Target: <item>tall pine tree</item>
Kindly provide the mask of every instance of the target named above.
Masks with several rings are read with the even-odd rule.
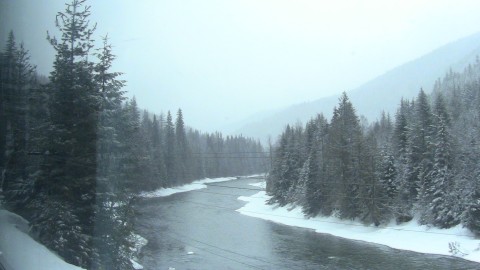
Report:
[[[341,218],[353,219],[359,216],[361,209],[360,200],[361,192],[360,188],[361,184],[360,153],[362,145],[362,132],[358,118],[352,104],[344,92],[340,99],[338,107],[334,110],[334,114],[331,121],[331,126],[329,136],[329,182],[336,183],[337,205]]]
[[[94,228],[95,198],[97,162],[96,164],[97,130],[101,96],[96,85],[93,75],[94,64],[88,60],[88,56],[93,45],[92,37],[95,27],[89,26],[90,7],[85,5],[85,0],[74,0],[66,6],[66,10],[57,14],[56,25],[61,34],[60,39],[48,35],[48,40],[56,52],[54,66],[50,76],[49,90],[51,94],[50,112],[51,120],[51,127],[48,133],[46,155],[43,164],[43,173],[34,186],[38,197],[34,207],[50,209],[41,209],[32,221],[32,226],[38,234],[41,241],[49,247],[55,250],[70,263],[89,268],[92,263],[93,254],[92,239]]]

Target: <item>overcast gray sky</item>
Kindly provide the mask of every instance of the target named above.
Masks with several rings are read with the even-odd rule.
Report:
[[[259,111],[269,110],[319,98],[352,89],[397,66],[421,56],[442,45],[480,31],[480,0],[406,0],[396,1],[374,0],[339,0],[333,1],[295,0],[148,0],[99,0],[87,2],[92,6],[92,22],[98,22],[97,37],[108,33],[118,58],[114,66],[115,70],[124,72],[129,96],[135,95],[140,106],[156,113],[182,108],[188,125],[206,131],[220,129]],[[56,12],[64,10],[64,0],[0,0],[0,39],[3,45],[8,29],[14,29],[18,40],[23,40],[32,55],[32,60],[41,72],[49,73],[54,54],[45,39],[47,30],[53,31]]]

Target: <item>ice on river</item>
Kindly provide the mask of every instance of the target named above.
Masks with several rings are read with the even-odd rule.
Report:
[[[449,229],[441,229],[418,224],[416,220],[398,225],[393,222],[387,225],[377,227],[373,226],[365,226],[361,222],[355,221],[342,220],[335,217],[325,217],[305,218],[300,207],[289,205],[282,207],[271,205],[267,205],[266,202],[271,197],[267,195],[265,191],[262,191],[250,196],[242,196],[237,199],[247,202],[243,207],[237,210],[242,214],[283,224],[293,226],[312,229],[319,233],[324,233],[348,239],[364,241],[388,246],[396,249],[407,250],[423,253],[458,256],[468,260],[480,262],[480,240],[474,238],[471,232],[460,225]],[[263,187],[265,183],[256,183],[251,186]]]

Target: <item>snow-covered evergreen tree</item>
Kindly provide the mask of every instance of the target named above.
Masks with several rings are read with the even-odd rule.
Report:
[[[360,163],[362,144],[362,131],[360,127],[359,120],[352,104],[345,92],[340,99],[338,107],[334,110],[334,114],[332,118],[329,133],[329,155],[328,155],[330,167],[329,178],[328,182],[337,183],[337,188],[335,194],[338,194],[337,201],[338,209],[342,218],[353,219],[360,215],[361,207],[360,198],[361,194],[360,185],[362,184]]]
[[[305,200],[303,204],[303,212],[309,216],[314,216],[320,213],[324,215],[330,214],[332,210],[332,200],[333,198],[331,193],[332,189],[332,185],[326,183],[327,177],[325,169],[326,167],[325,161],[322,157],[325,155],[326,151],[328,128],[328,122],[323,115],[319,115],[310,122],[310,127],[307,126],[306,130],[307,138],[307,149],[310,149],[307,160],[304,165],[304,171],[303,176],[305,184]]]
[[[317,151],[311,151],[302,169],[299,182],[301,183],[303,194],[303,201],[298,202],[303,206],[303,212],[308,216],[315,216],[323,209],[327,208],[325,204],[327,203],[326,185],[322,182],[324,182]]]
[[[180,108],[177,112],[177,115],[175,123],[175,144],[176,142],[175,148],[176,154],[175,152],[176,174],[179,182],[185,183],[192,179],[190,171],[191,164],[190,155],[191,157],[190,148],[187,139],[185,127],[182,110]]]
[[[122,145],[119,134],[121,130],[116,121],[122,113],[122,103],[125,98],[123,89],[124,81],[117,79],[122,73],[110,71],[114,59],[108,39],[106,36],[103,40],[103,47],[97,50],[96,56],[100,60],[95,66],[95,81],[102,97],[98,125],[97,154],[97,176],[94,240],[93,240],[95,252],[93,268],[98,269],[114,269],[121,268],[126,269],[131,268],[132,248],[134,243],[129,235],[133,235],[133,222],[131,202],[131,194],[126,187],[126,180],[122,171],[121,161],[122,157]]]
[[[282,205],[292,202],[293,194],[300,176],[300,172],[303,166],[303,162],[301,159],[301,154],[302,150],[300,146],[303,135],[302,129],[299,127],[293,128],[288,125],[283,134],[281,135],[279,147],[275,151],[272,171],[270,176],[270,180],[266,183],[269,185],[269,190],[272,190],[273,198],[269,201],[272,203],[278,203]]]
[[[415,102],[414,111],[415,112],[409,134],[409,141],[407,159],[407,166],[406,185],[408,193],[408,204],[412,204],[422,197],[424,192],[431,183],[429,181],[426,177],[430,172],[432,167],[433,152],[432,145],[432,114],[430,104],[427,96],[423,90],[421,89]]]
[[[4,117],[0,122],[2,129],[1,137],[0,156],[1,154],[0,163],[1,179],[1,184],[0,189],[5,190],[6,202],[10,210],[17,212],[21,212],[26,208],[28,200],[32,197],[33,189],[33,182],[29,174],[33,172],[32,168],[28,161],[27,149],[28,125],[29,123],[28,100],[32,90],[36,86],[34,81],[35,77],[35,68],[29,62],[29,56],[28,51],[24,48],[23,43],[17,48],[13,33],[14,32],[10,32],[5,52],[1,60],[0,68],[3,96],[0,108],[2,112],[0,117]]]
[[[427,223],[442,228],[448,228],[457,225],[460,221],[459,217],[460,213],[456,212],[456,203],[458,200],[457,194],[453,192],[454,183],[453,182],[455,173],[453,170],[453,156],[451,142],[451,138],[447,127],[447,123],[444,119],[445,115],[439,114],[438,121],[435,141],[434,160],[434,164],[432,170],[428,176],[431,186],[425,191],[423,200],[428,200],[428,205],[425,217]]]
[[[154,180],[158,182],[158,186],[157,184],[156,187],[160,186],[165,187],[166,184],[167,174],[165,162],[165,148],[163,143],[164,133],[162,124],[163,120],[163,116],[160,116],[160,120],[156,118],[158,117],[154,114],[153,118],[151,139],[152,143],[153,159]]]
[[[388,198],[393,199],[397,196],[398,190],[398,186],[396,181],[397,177],[397,171],[395,165],[395,159],[392,153],[387,150],[383,150],[381,154],[382,161],[380,173],[380,180],[385,189],[386,194]]]
[[[51,124],[48,134],[45,159],[42,167],[43,173],[35,184],[36,192],[52,204],[62,205],[63,210],[53,213],[44,209],[45,203],[40,200],[36,200],[36,206],[43,212],[42,219],[32,219],[32,224],[44,244],[54,249],[69,262],[85,267],[91,267],[93,255],[92,239],[94,224],[94,216],[95,208],[97,127],[101,96],[94,80],[94,65],[89,59],[90,50],[93,46],[92,37],[95,27],[89,26],[90,7],[85,5],[85,0],[73,0],[66,8],[65,12],[59,12],[57,16],[56,25],[61,34],[60,39],[48,36],[49,41],[56,53],[53,70],[50,75],[49,90],[51,94],[50,112]],[[57,244],[65,241],[70,248],[62,248]]]
[[[15,81],[15,67],[17,51],[17,47],[13,31],[10,31],[8,36],[6,45],[1,57],[1,70],[0,74],[1,78],[0,98],[0,171],[3,176],[6,164],[7,150],[7,138],[8,134],[7,130],[10,122],[11,122],[11,113],[12,103],[11,99],[13,98]],[[3,186],[9,183],[2,183],[2,188],[9,188]]]
[[[176,151],[176,146],[175,129],[170,111],[167,114],[165,130],[165,146],[166,150],[165,155],[165,160],[167,172],[167,181],[169,185],[176,184],[178,179],[177,176],[177,167],[176,160],[177,162]]]

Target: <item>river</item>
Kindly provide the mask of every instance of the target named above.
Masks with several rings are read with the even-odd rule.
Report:
[[[167,197],[139,199],[136,205],[136,232],[148,240],[148,244],[144,246],[139,258],[141,264],[147,269],[173,269],[177,270],[194,269],[345,269],[480,269],[480,264],[452,257],[418,253],[393,249],[385,246],[350,240],[319,233],[306,229],[282,225],[260,219],[242,215],[235,211],[246,203],[236,199],[240,196],[250,196],[257,192],[249,183],[259,182],[259,179],[239,179],[231,181],[211,184],[205,189],[175,194]]]

